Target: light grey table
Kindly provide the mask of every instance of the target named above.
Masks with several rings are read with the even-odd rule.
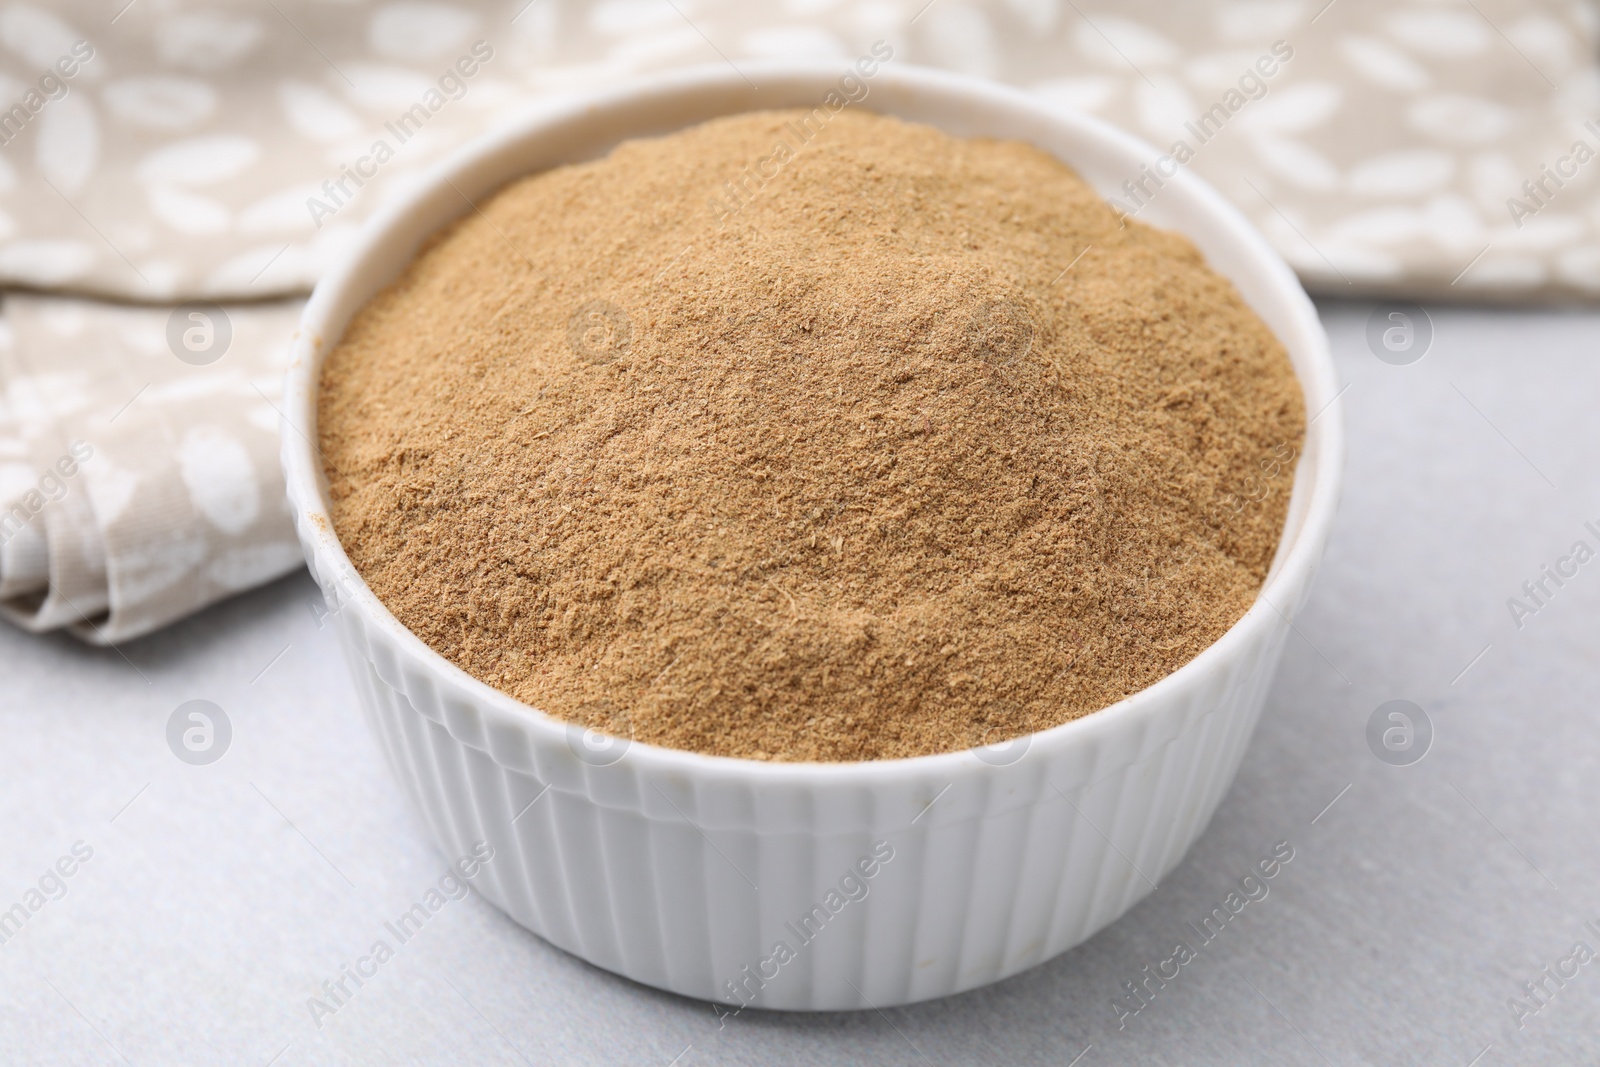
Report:
[[[1315,595],[1300,619],[1238,781],[1186,861],[1131,913],[1080,948],[1004,983],[949,1000],[878,1013],[803,1016],[749,1013],[720,1025],[710,1007],[618,980],[544,944],[475,896],[450,903],[334,1015],[315,1025],[306,1004],[437,879],[444,866],[381,764],[310,579],[296,575],[116,652],[0,629],[0,909],[44,883],[51,897],[0,949],[0,1063],[147,1064],[940,1064],[1578,1064],[1600,1060],[1600,962],[1577,963],[1575,942],[1600,952],[1600,721],[1599,558],[1585,564],[1517,628],[1506,602],[1581,539],[1600,551],[1600,456],[1600,314],[1431,309],[1437,335],[1427,356],[1409,367],[1380,363],[1364,341],[1370,304],[1324,304],[1337,355],[1350,445],[1344,501]],[[1281,840],[1295,855],[1270,887],[1120,1030],[1113,1003]],[[1365,740],[1369,716],[1391,698],[1415,700],[1435,727],[1431,751],[1410,767],[1381,763]],[[182,764],[165,742],[168,716],[190,698],[224,707],[234,731],[226,756],[208,767]],[[1551,990],[1539,1012],[1512,1010],[1527,981]],[[93,855],[64,878],[46,875],[76,844]]]

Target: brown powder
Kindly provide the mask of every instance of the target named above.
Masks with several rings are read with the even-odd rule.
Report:
[[[448,230],[358,316],[324,368],[318,432],[330,474],[334,525],[358,571],[404,624],[461,668],[552,715],[659,745],[758,759],[832,761],[915,756],[1002,741],[1089,713],[1162,678],[1212,643],[1252,604],[1276,548],[1304,423],[1302,397],[1281,344],[1184,238],[1118,218],[1069,168],[1027,144],[955,139],[926,127],[847,110],[791,158],[775,162],[774,143],[799,146],[786,112],[745,114],[617,148],[608,158],[516,181]],[[734,211],[723,183],[762,171],[745,181],[747,204]]]

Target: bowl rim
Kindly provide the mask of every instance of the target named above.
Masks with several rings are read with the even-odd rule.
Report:
[[[390,612],[355,569],[334,531],[313,438],[321,363],[332,347],[323,325],[341,306],[361,267],[428,197],[484,161],[567,125],[638,108],[649,99],[726,88],[735,99],[755,76],[764,84],[795,82],[827,91],[849,67],[827,62],[768,61],[691,67],[632,79],[555,103],[536,104],[454,150],[366,220],[348,252],[316,284],[293,337],[283,393],[282,459],[297,530],[318,583],[339,589],[332,612],[353,608],[408,655],[503,726],[521,731],[533,740],[564,745],[570,723],[483,682],[429,647]],[[1247,648],[1298,605],[1274,602],[1308,588],[1330,531],[1339,496],[1343,456],[1343,434],[1331,351],[1315,307],[1289,266],[1233,205],[1185,166],[1167,182],[1184,188],[1265,275],[1290,324],[1305,340],[1304,366],[1294,367],[1306,401],[1307,425],[1284,531],[1272,568],[1250,608],[1215,641],[1167,676],[1094,712],[999,744],[1025,743],[1036,755],[1102,742],[1155,715],[1174,697]],[[974,758],[972,748],[909,757],[841,762],[768,761],[676,749],[630,739],[622,761],[641,771],[770,785],[876,785],[923,778],[930,771],[949,779],[1003,771],[1006,767]],[[1116,151],[1155,161],[1160,151],[1101,119],[1051,106],[1002,83],[915,65],[885,63],[872,78],[874,84],[957,95],[993,111],[1021,112],[1060,128],[1075,140],[1096,140]],[[1297,528],[1287,529],[1308,474],[1312,484]],[[776,104],[719,111],[725,116]],[[477,207],[469,200],[459,217]]]

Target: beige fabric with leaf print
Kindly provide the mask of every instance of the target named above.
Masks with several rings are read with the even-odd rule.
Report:
[[[196,366],[173,357],[168,338],[171,309],[107,304],[76,298],[13,294],[3,303],[7,328],[0,338],[0,371],[7,388],[0,414],[0,495],[14,502],[0,518],[0,612],[34,630],[65,626],[95,643],[117,643],[298,567],[302,557],[290,527],[277,458],[280,381],[300,300],[230,308],[230,344],[219,360]],[[183,317],[184,329],[203,328]]]
[[[1595,14],[1584,0],[992,0],[786,0],[756,4],[721,0],[243,0],[227,4],[181,0],[57,0],[49,5],[0,5],[0,285],[35,291],[6,298],[0,357],[0,602],[9,617],[36,630],[67,626],[90,641],[123,641],[297,566],[276,459],[278,377],[297,304],[367,216],[443,154],[511,113],[624,77],[683,64],[786,57],[847,61],[884,38],[901,62],[939,66],[1013,82],[1055,106],[1093,111],[1151,141],[1159,152],[1181,157],[1233,199],[1318,291],[1434,297],[1591,300],[1600,290],[1600,124]],[[173,334],[174,304],[216,300],[232,340],[214,364],[180,359],[184,330],[206,328],[183,313]],[[1260,65],[1279,41],[1279,62]]]

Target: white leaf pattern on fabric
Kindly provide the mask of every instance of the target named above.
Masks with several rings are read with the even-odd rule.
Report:
[[[325,195],[319,185],[307,184],[290,188],[263,198],[249,205],[239,216],[239,229],[241,233],[251,235],[275,232],[309,231],[315,228],[306,204],[309,199]]]
[[[159,23],[155,37],[161,59],[170,66],[202,72],[224,71],[254,50],[264,36],[260,21],[250,17],[221,11],[204,11],[166,17]]]
[[[165,185],[152,185],[147,191],[150,206],[156,217],[165,224],[182,233],[213,233],[223,231],[230,227],[232,219],[231,213],[225,205],[209,198],[184,190]]]
[[[100,93],[109,111],[116,117],[155,129],[173,131],[185,129],[213,115],[217,108],[217,93],[208,84],[194,79],[170,76],[151,76],[121,79],[108,83]]]
[[[402,67],[371,63],[344,64],[343,70],[350,83],[340,83],[350,100],[359,106],[392,112],[411,107],[433,84],[432,79],[422,73]]]
[[[0,10],[0,41],[24,62],[29,70],[49,70],[61,57],[70,53],[74,43],[85,37],[57,14],[31,5],[14,3]],[[100,72],[90,63],[78,75],[91,81]]]
[[[259,515],[261,503],[257,479],[248,451],[233,437],[219,428],[207,425],[192,427],[184,436],[178,453],[182,476],[193,506],[220,530],[226,533],[238,533],[252,524]]]
[[[1192,95],[1177,78],[1158,72],[1152,75],[1148,83],[1141,81],[1134,88],[1142,130],[1163,144],[1183,133],[1183,124],[1197,114],[1198,106]]]
[[[1245,0],[1241,2],[1225,4],[1216,12],[1216,25],[1219,36],[1228,41],[1257,41],[1284,35],[1313,14],[1308,5],[1300,0]]]
[[[202,535],[183,530],[165,538],[140,543],[127,549],[119,561],[124,572],[120,583],[122,591],[134,602],[151,602],[178,586],[193,573],[196,559],[204,556],[206,548]]]
[[[1474,144],[1481,144],[1496,140],[1509,130],[1514,119],[1510,110],[1491,101],[1456,94],[1432,96],[1417,100],[1406,109],[1406,117],[1412,128],[1441,140]]]
[[[301,563],[303,554],[297,541],[276,541],[263,544],[243,546],[226,551],[206,565],[206,575],[227,590],[236,592],[252,588],[280,575]]]
[[[267,289],[306,285],[316,277],[321,263],[311,247],[298,243],[285,244],[281,243],[257,246],[220,265],[206,280],[206,288],[213,292],[235,291],[258,283]]]
[[[938,65],[976,76],[993,77],[999,74],[1001,55],[990,24],[984,14],[971,5],[942,0],[926,13],[925,45]]]
[[[1570,243],[1574,236],[1585,229],[1586,224],[1582,218],[1565,214],[1545,213],[1528,220],[1520,227],[1507,226],[1499,227],[1492,231],[1491,239],[1502,247],[1518,251],[1544,251],[1559,248]]]
[[[1163,35],[1136,21],[1124,17],[1102,14],[1091,14],[1080,22],[1074,33],[1074,43],[1085,57],[1110,67],[1125,70],[1130,64],[1136,68],[1163,66],[1175,62],[1180,56],[1179,48]]]
[[[1363,196],[1408,197],[1440,189],[1453,175],[1456,165],[1453,155],[1438,150],[1419,149],[1388,154],[1364,161],[1352,168],[1349,178],[1351,191]]]
[[[0,501],[14,501],[35,486],[38,475],[33,467],[24,463],[14,461],[0,462]]]
[[[1563,253],[1558,260],[1558,269],[1562,277],[1571,284],[1591,291],[1600,292],[1600,249],[1576,249]]]
[[[140,488],[141,476],[136,470],[120,468],[102,460],[85,473],[92,506],[95,512],[97,522],[107,525],[117,522],[122,516]]]
[[[1061,0],[1007,0],[1007,8],[1013,14],[1034,34],[1048,34],[1057,27],[1063,14]]]
[[[459,98],[446,104],[339,216],[356,223],[393,197],[402,182],[493,120],[530,102],[675,64],[784,56],[849,58],[884,36],[903,62],[940,64],[1028,85],[1054,106],[1080,107],[1164,141],[1186,106],[1211,112],[1282,38],[1294,57],[1275,62],[1264,96],[1233,107],[1227,136],[1211,139],[1192,165],[1255,213],[1242,173],[1302,210],[1312,240],[1379,197],[1336,178],[1381,155],[1416,146],[1417,137],[1457,157],[1447,187],[1409,196],[1454,191],[1474,207],[1480,228],[1501,224],[1526,178],[1567,151],[1582,123],[1600,113],[1595,14],[1566,0],[1529,0],[1512,13],[1477,12],[1464,2],[1277,0],[1121,0],[1115,5],[1070,5],[1058,0],[941,0],[932,6],[804,0],[735,4],[728,0],[539,1],[503,26],[517,5],[498,0],[342,0],[275,10],[263,0],[242,0],[229,7],[141,7],[95,35],[96,56],[68,94],[99,112],[100,158],[69,206],[43,185],[46,173],[66,173],[60,155],[0,154],[0,191],[30,198],[9,241],[75,239],[96,251],[77,283],[111,294],[148,299],[184,288],[255,299],[307,285],[325,258],[311,248],[261,277],[237,269],[257,236],[306,232],[275,195],[335,176],[431,89],[452,57],[481,35],[496,50]],[[55,0],[0,8],[0,45],[41,60],[105,17],[91,0]],[[148,172],[174,132],[245,138],[259,151],[217,181]],[[1416,291],[1445,289],[1466,264],[1434,241],[1383,252],[1402,263],[1402,282]],[[1569,246],[1544,252],[1547,267],[1571,247],[1600,247],[1599,180],[1587,172],[1560,193],[1588,223]],[[224,227],[216,209],[174,226],[170,196],[148,200],[139,184],[199,189],[238,222]],[[0,281],[37,287],[60,283],[62,263],[11,259]],[[1470,161],[1480,150],[1512,158],[1518,172],[1491,196]],[[1310,284],[1343,287],[1346,281],[1319,259],[1301,268]],[[21,94],[32,84],[27,70],[0,75],[0,90]],[[142,280],[122,259],[135,257]]]
[[[1328,231],[1331,240],[1340,245],[1359,244],[1382,246],[1400,244],[1418,239],[1426,233],[1426,225],[1422,212],[1414,208],[1394,206],[1374,209],[1349,216]]]
[[[1544,282],[1549,274],[1545,264],[1536,258],[1524,255],[1502,254],[1482,264],[1482,270],[1476,268],[1462,280],[1461,284],[1469,290],[1488,289],[1507,291],[1531,291]]]
[[[1470,185],[1479,206],[1487,211],[1502,211],[1506,197],[1522,192],[1518,187],[1522,178],[1513,160],[1504,152],[1487,152],[1474,155],[1469,164]]]
[[[46,286],[54,286],[76,281],[86,275],[96,260],[96,251],[83,242],[74,240],[24,239],[0,246],[0,273],[13,274],[25,274]]]
[[[747,55],[771,58],[848,58],[847,48],[837,35],[823,28],[814,26],[773,26],[750,31],[740,38],[741,50]]]
[[[264,431],[276,434],[279,428],[280,416],[276,408],[264,403],[249,408],[246,414],[247,420],[254,426]]]
[[[1340,55],[1358,72],[1375,84],[1402,92],[1414,92],[1428,88],[1432,81],[1426,68],[1399,48],[1381,39],[1360,35],[1344,35],[1339,42]]]
[[[1566,74],[1573,65],[1580,47],[1573,34],[1557,20],[1541,13],[1522,17],[1505,29],[1506,38],[1547,76],[1556,77]]]
[[[406,0],[382,6],[372,17],[368,32],[368,42],[373,51],[386,58],[403,61],[427,61],[451,52],[466,43],[479,25],[479,18],[472,12],[441,4]]]
[[[1481,250],[1488,241],[1488,230],[1470,202],[1456,194],[1444,194],[1430,198],[1425,205],[1424,212],[1428,232],[1435,245],[1457,256],[1470,256]]]
[[[365,124],[328,91],[319,86],[289,79],[278,86],[278,98],[290,128],[303,136],[322,142],[332,142],[353,137],[362,132]]]
[[[1345,93],[1339,85],[1326,82],[1304,82],[1283,87],[1246,106],[1235,119],[1239,128],[1252,133],[1292,134],[1305,132],[1328,122],[1341,107]]]
[[[100,153],[100,133],[99,124],[91,104],[81,94],[71,94],[45,108],[38,118],[38,138],[36,144],[35,161],[40,173],[64,194],[71,195],[83,188],[98,164]]]
[[[660,3],[655,0],[600,0],[590,8],[588,21],[590,28],[599,33],[610,35],[644,35],[678,25],[683,17],[694,18],[699,5],[681,0],[676,0],[677,11],[672,10],[675,5]]]
[[[1185,77],[1197,88],[1213,94],[1220,93],[1235,87],[1242,71],[1251,67],[1259,57],[1259,52],[1244,50],[1232,50],[1197,55],[1183,63],[1182,68]]]
[[[663,64],[670,62],[705,62],[708,49],[705,38],[694,27],[685,25],[678,28],[649,36],[629,39],[614,47],[608,57],[632,67]]]
[[[142,181],[154,184],[193,185],[209,185],[235,176],[255,162],[261,153],[255,140],[236,135],[217,135],[173,143],[148,154],[138,164],[136,173]]]
[[[1304,143],[1287,139],[1257,137],[1251,142],[1260,160],[1277,176],[1300,188],[1318,191],[1328,191],[1339,187],[1340,177],[1338,169],[1323,155]]]
[[[1455,9],[1412,9],[1395,12],[1387,20],[1387,27],[1395,38],[1413,49],[1426,55],[1453,58],[1477,56],[1487,50],[1491,42],[1492,31],[1484,19],[1471,10]]]

